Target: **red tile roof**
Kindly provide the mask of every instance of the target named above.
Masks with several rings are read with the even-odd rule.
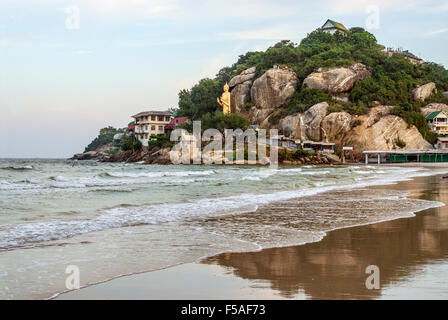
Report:
[[[166,127],[171,128],[173,128],[179,125],[188,120],[188,118],[186,117],[177,117],[179,118],[174,118],[174,119],[170,121],[171,122],[167,124]]]

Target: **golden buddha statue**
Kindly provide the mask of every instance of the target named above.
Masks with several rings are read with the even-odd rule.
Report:
[[[230,98],[229,85],[226,83],[224,86],[224,91],[221,97],[222,98],[217,98],[217,101],[219,105],[223,108],[223,113],[226,114],[230,114],[231,112]]]

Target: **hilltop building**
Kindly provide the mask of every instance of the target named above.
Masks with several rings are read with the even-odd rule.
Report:
[[[402,55],[412,63],[418,65],[416,64],[420,64],[424,63],[424,60],[418,57],[407,50],[403,50],[402,48],[394,49],[389,47],[386,52],[389,57],[393,56],[394,54],[398,54]]]
[[[172,113],[168,111],[145,111],[132,116],[135,120],[135,127],[134,131],[136,136],[144,146],[148,146],[148,141],[151,136],[165,133],[165,126],[171,122],[172,118]]]
[[[346,34],[350,31],[341,23],[337,22],[333,20],[328,19],[321,28],[317,29],[320,31],[325,32],[332,34],[334,34],[337,32],[344,33],[342,34]]]
[[[446,112],[442,111],[436,111],[427,115],[426,118],[430,130],[441,135],[448,135],[448,115]]]

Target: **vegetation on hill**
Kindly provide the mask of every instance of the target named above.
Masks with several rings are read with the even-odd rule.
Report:
[[[128,150],[138,151],[142,149],[144,147],[143,146],[139,139],[138,139],[133,135],[127,135],[122,138],[121,144],[120,146],[122,151],[130,151]]]
[[[100,129],[98,136],[85,148],[84,152],[94,151],[95,150],[101,147],[109,144],[113,142],[113,138],[115,134],[122,133],[124,129],[118,129],[110,126],[105,128]]]
[[[289,40],[284,40],[262,52],[249,52],[240,56],[237,62],[231,66],[221,69],[214,79],[204,79],[189,90],[182,90],[179,94],[179,107],[176,112],[178,116],[186,116],[192,119],[208,119],[216,110],[220,110],[215,98],[221,94],[223,84],[244,70],[253,66],[257,67],[256,78],[260,76],[273,65],[286,66],[295,71],[299,80],[296,93],[278,110],[271,121],[277,120],[286,115],[304,111],[316,103],[326,101],[330,103],[330,111],[340,111],[344,110],[352,114],[359,114],[368,113],[370,102],[378,100],[381,104],[398,106],[394,112],[404,118],[410,125],[415,124],[428,141],[433,142],[435,136],[430,133],[424,118],[420,113],[422,103],[413,101],[412,96],[412,91],[416,86],[431,82],[435,82],[439,93],[427,100],[447,103],[448,98],[442,96],[441,92],[448,90],[448,71],[442,66],[431,62],[420,65],[414,65],[402,55],[396,54],[390,57],[384,52],[384,46],[378,44],[375,36],[361,28],[352,28],[346,36],[339,33],[332,34],[316,31],[312,32],[297,45]],[[302,88],[303,80],[318,68],[346,67],[358,62],[362,63],[373,72],[372,76],[357,82],[349,95],[350,103],[343,103],[336,101],[329,95],[319,90]]]

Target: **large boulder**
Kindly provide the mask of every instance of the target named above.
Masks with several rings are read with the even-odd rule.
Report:
[[[321,124],[322,140],[328,142],[336,142],[341,140],[346,133],[350,131],[351,127],[352,116],[346,112],[335,112],[331,113],[324,118]]]
[[[409,127],[406,121],[399,117],[392,115],[388,115],[378,118],[371,113],[357,117],[355,121],[359,120],[360,124],[351,129],[344,138],[342,144],[345,146],[350,146],[354,147],[354,151],[359,154],[363,151],[368,150],[388,150],[401,148],[397,144],[398,141],[402,141],[406,144],[402,149],[432,149],[431,144],[425,140],[415,126]]]
[[[238,84],[238,85],[232,89],[230,98],[231,102],[231,104],[232,112],[236,112],[238,113],[242,112],[243,108],[246,104],[250,102],[250,89],[252,84],[251,80]]]
[[[306,137],[302,137],[305,139],[310,139],[314,141],[321,141],[321,124],[323,120],[326,116],[328,107],[329,106],[327,102],[323,102],[312,106],[303,114],[302,119],[302,124],[305,128],[304,132],[305,132]]]
[[[79,153],[81,154],[76,154],[71,158],[68,160],[105,160],[109,157],[108,156],[105,152],[99,151],[87,151],[89,152]]]
[[[276,108],[284,104],[286,100],[292,96],[295,93],[297,84],[297,77],[294,71],[287,68],[274,67],[268,70],[260,77],[254,81],[251,90],[251,99],[255,106],[262,109],[271,109]]]
[[[358,119],[359,120],[364,121],[366,126],[370,127],[380,120],[381,118],[386,116],[390,114],[390,112],[394,107],[392,106],[380,105],[370,109],[368,115],[367,113],[366,117],[362,116],[362,120]]]
[[[413,97],[415,101],[423,101],[427,99],[433,92],[436,88],[436,87],[435,83],[431,82],[424,85],[418,87],[412,91]]]
[[[269,115],[275,110],[271,108],[265,109],[258,108],[256,107],[252,107],[249,112],[248,118],[251,123],[258,124],[260,125],[260,128],[267,129],[268,129],[267,122]]]
[[[303,85],[305,87],[319,89],[330,94],[336,94],[346,92],[352,89],[356,82],[357,81],[371,76],[371,72],[366,67],[366,66],[360,63],[357,63],[348,68],[339,68],[326,71],[319,70],[311,74],[304,80]]]
[[[252,85],[253,78],[255,77],[256,67],[251,68],[247,69],[242,72],[238,75],[234,77],[230,80],[229,85],[231,89],[231,106],[233,112],[241,112],[243,107],[250,101],[250,89]]]
[[[288,137],[293,137],[291,138],[297,139],[301,138],[300,126],[300,122],[301,114],[296,114],[298,115],[290,115],[280,120],[279,125],[279,129],[282,134]]]
[[[232,78],[229,83],[229,87],[232,88],[238,85],[251,80],[255,77],[256,69],[256,67],[255,66],[241,72],[240,74]]]
[[[427,105],[421,109],[421,112],[426,116],[431,113],[437,111],[443,111],[448,113],[448,106],[447,104],[439,103],[432,103]]]

